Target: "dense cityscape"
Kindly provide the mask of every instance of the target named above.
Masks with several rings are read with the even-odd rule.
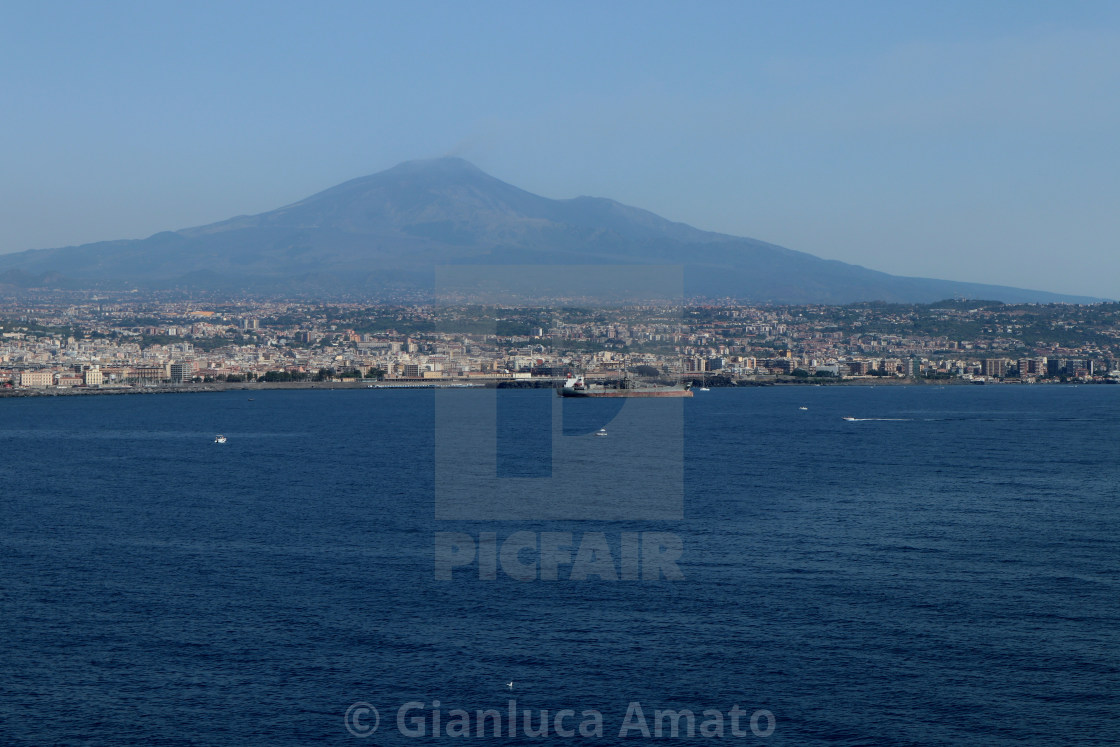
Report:
[[[544,385],[574,370],[592,377],[636,376],[664,380],[690,380],[714,385],[880,381],[956,383],[1120,382],[1120,304],[1044,305],[952,300],[926,305],[867,303],[842,306],[749,306],[728,301],[678,306],[656,305],[586,308],[574,306],[501,308],[464,305],[327,304],[285,300],[198,301],[45,295],[8,301],[0,309],[0,385],[7,391],[70,390],[116,390],[221,383],[339,381],[415,384],[458,383]]]

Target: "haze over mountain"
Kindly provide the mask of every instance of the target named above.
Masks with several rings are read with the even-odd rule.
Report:
[[[113,241],[0,255],[0,283],[28,287],[121,289],[129,287],[330,296],[349,295],[380,296],[410,290],[431,290],[436,266],[579,265],[682,265],[685,293],[690,297],[731,297],[751,302],[840,303],[859,301],[929,302],[952,297],[979,298],[1009,302],[1091,302],[1099,299],[980,284],[895,276],[750,239],[703,231],[609,199],[585,197],[563,200],[546,199],[505,183],[456,158],[407,162],[371,176],[355,179],[276,210],[252,216],[241,216],[207,226],[159,233],[145,239]]]

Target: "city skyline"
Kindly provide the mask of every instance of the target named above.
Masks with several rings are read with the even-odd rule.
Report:
[[[665,380],[690,379],[727,385],[764,385],[776,383],[863,383],[905,379],[908,383],[1067,382],[1120,382],[1120,303],[1085,306],[953,302],[926,305],[886,304],[755,306],[730,303],[701,305],[632,305],[603,308],[515,306],[322,304],[284,300],[175,301],[130,295],[119,297],[44,296],[0,305],[0,391],[59,390],[122,392],[150,387],[258,382],[269,384],[343,380],[355,384],[384,379],[399,384],[551,387],[574,372],[612,381],[625,372]]]

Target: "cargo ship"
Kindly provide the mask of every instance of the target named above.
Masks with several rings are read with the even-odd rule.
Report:
[[[612,387],[586,383],[583,376],[569,376],[561,387],[557,391],[559,396],[568,397],[692,397],[691,383],[680,384],[673,386],[635,385],[627,380],[620,381],[617,387]]]

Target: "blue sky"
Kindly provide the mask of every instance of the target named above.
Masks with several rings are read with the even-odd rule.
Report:
[[[1120,3],[976,2],[433,3],[311,2],[12,2],[0,11],[0,137],[0,252],[137,237],[272,209],[343,181],[416,158],[458,154],[505,181],[549,197],[605,196],[707,229],[746,236],[890,272],[1120,298]]]

